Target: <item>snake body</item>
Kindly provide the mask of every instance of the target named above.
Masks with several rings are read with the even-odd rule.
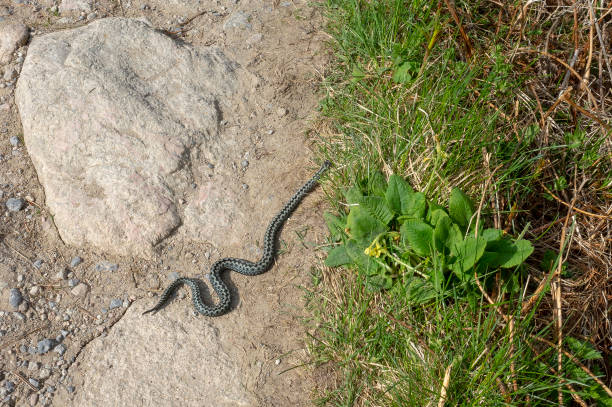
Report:
[[[184,284],[191,287],[193,303],[196,311],[203,315],[212,317],[223,315],[229,310],[231,303],[231,295],[227,286],[220,277],[220,273],[225,270],[231,270],[247,276],[253,276],[261,274],[268,270],[273,264],[276,252],[276,239],[285,222],[307,194],[312,190],[321,176],[331,165],[330,161],[325,161],[321,168],[295,193],[275,217],[271,221],[266,230],[264,237],[263,255],[259,261],[253,262],[238,258],[224,258],[214,262],[209,275],[209,280],[213,289],[217,293],[219,300],[215,305],[208,305],[203,302],[198,279],[184,277],[175,279],[172,283],[162,294],[157,304],[152,308],[144,312],[143,315],[152,312],[156,312],[164,306],[177,288]]]

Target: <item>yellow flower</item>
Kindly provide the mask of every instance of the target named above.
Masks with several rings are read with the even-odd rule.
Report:
[[[382,253],[386,251],[379,243],[380,242],[376,241],[375,244],[371,245],[363,251],[367,256],[379,258]]]

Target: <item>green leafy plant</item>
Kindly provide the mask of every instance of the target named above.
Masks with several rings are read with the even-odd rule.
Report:
[[[475,289],[474,278],[476,272],[486,282],[487,276],[499,271],[509,292],[518,289],[518,273],[514,272],[533,251],[532,243],[523,239],[513,239],[505,235],[501,230],[483,227],[481,221],[477,227],[472,201],[458,188],[452,189],[447,209],[427,199],[423,193],[414,191],[406,181],[397,175],[391,175],[387,183],[381,173],[367,178],[371,181],[365,188],[353,187],[344,194],[349,208],[349,212],[334,216],[328,212],[324,215],[333,240],[338,243],[328,254],[326,265],[332,267],[344,265],[354,265],[365,275],[368,288],[372,290],[391,289],[399,281],[414,288],[413,293],[418,300],[426,300],[452,289]]]

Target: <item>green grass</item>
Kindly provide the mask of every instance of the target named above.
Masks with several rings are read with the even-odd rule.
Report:
[[[347,279],[333,271],[315,274],[315,289],[309,296],[311,309],[314,313],[313,323],[318,327],[313,336],[312,349],[318,363],[333,362],[338,368],[338,380],[333,389],[316,400],[318,405],[341,406],[416,406],[437,405],[440,399],[446,370],[450,369],[445,405],[478,405],[483,406],[524,405],[557,405],[559,382],[551,369],[555,364],[554,349],[540,349],[537,355],[527,343],[531,335],[542,335],[547,332],[533,333],[532,316],[516,322],[511,335],[508,323],[491,307],[483,302],[470,306],[459,298],[449,301],[435,301],[417,307],[404,299],[408,297],[398,285],[392,296],[365,291],[365,281],[358,273]],[[567,380],[586,398],[591,390],[597,399],[605,400],[604,393],[570,361],[564,360]],[[320,285],[333,285],[336,289],[322,296]],[[566,401],[571,399],[568,388],[560,387]]]
[[[507,38],[508,26],[493,29],[498,16],[490,10],[492,2],[457,3],[471,12],[471,33],[477,56],[466,62],[456,25],[439,1],[425,0],[328,0],[325,6],[336,61],[324,83],[326,94],[320,104],[322,118],[318,126],[320,157],[335,163],[331,183],[330,203],[337,212],[348,213],[344,194],[352,185],[368,191],[379,173],[400,175],[431,201],[445,203],[453,187],[459,187],[478,201],[482,197],[482,221],[515,236],[529,229],[530,221],[542,226],[561,217],[546,204],[552,197],[542,192],[540,183],[567,200],[575,178],[588,176],[594,204],[610,199],[612,163],[609,159],[609,136],[585,117],[572,118],[566,106],[550,114],[556,126],[543,128],[536,101],[525,95],[534,61],[510,62],[509,53],[523,44]],[[383,292],[367,291],[367,276],[353,268],[316,271],[314,289],[309,295],[313,318],[312,355],[315,362],[334,365],[338,380],[321,393],[318,404],[338,406],[439,406],[445,376],[449,376],[444,405],[559,405],[559,397],[569,404],[573,396],[594,404],[606,400],[604,391],[591,377],[564,356],[561,372],[557,372],[556,350],[542,344],[537,338],[551,338],[552,320],[545,310],[535,309],[525,317],[515,312],[527,287],[527,274],[520,276],[521,293],[497,297],[493,306],[483,299],[468,301],[459,291],[418,305],[410,301],[409,287],[400,283]],[[585,342],[566,337],[563,345],[600,376],[601,356]],[[559,243],[551,226],[527,237],[539,246],[528,271],[549,272],[537,268],[545,250]],[[562,24],[558,35],[571,37],[571,30]],[[530,35],[543,35],[537,25],[527,28]],[[501,314],[516,317],[512,330]]]

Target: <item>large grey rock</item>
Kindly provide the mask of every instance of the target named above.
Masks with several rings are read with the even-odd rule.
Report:
[[[201,319],[185,322],[184,318],[172,313],[157,314],[151,318],[145,318],[140,315],[147,305],[141,302],[129,309],[120,321],[115,324],[106,337],[98,337],[83,350],[76,361],[76,366],[83,370],[82,383],[75,383],[78,390],[70,405],[77,406],[171,406],[175,405],[199,407],[204,406],[235,407],[257,405],[256,399],[245,387],[241,380],[243,375],[239,365],[224,350],[215,328]],[[55,400],[56,405],[68,405],[60,393],[60,399]]]
[[[189,177],[180,175],[201,146],[216,143],[221,112],[235,92],[236,66],[219,51],[211,48],[197,50],[177,42],[140,21],[120,18],[107,18],[77,29],[57,32],[36,38],[32,41],[17,84],[16,99],[22,120],[25,142],[45,191],[47,202],[63,241],[78,246],[91,244],[108,252],[123,255],[150,255],[152,248],[181,224],[177,203],[181,192],[192,187]]]
[[[9,20],[0,22],[0,65],[3,65],[7,63],[11,60],[13,52],[19,47],[25,44],[29,37],[29,30],[23,23],[15,21],[7,21]]]

